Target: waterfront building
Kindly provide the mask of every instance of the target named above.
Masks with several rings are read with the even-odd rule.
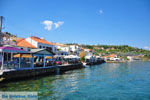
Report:
[[[117,61],[122,60],[115,54],[111,54],[107,56],[103,56],[103,59],[106,61]]]
[[[130,60],[128,61],[140,60],[140,56],[128,56],[126,57]]]
[[[55,43],[55,45],[56,49],[55,54],[60,56],[60,55],[64,56],[69,54],[69,49],[70,51],[69,46],[59,43]]]
[[[79,63],[80,61],[80,57],[76,55],[67,55],[69,56],[64,56],[65,61],[66,61],[71,64],[75,63]]]
[[[81,53],[81,48],[77,45],[70,45],[69,47],[70,53],[74,54],[75,55],[79,55],[80,51]]]
[[[47,41],[45,39],[33,36],[31,37],[29,37],[25,39],[18,39],[17,42],[17,46],[21,49],[30,51],[30,47],[32,50],[33,48],[42,49],[46,49],[54,53],[55,53],[55,45],[54,44]]]
[[[51,57],[52,58],[53,56],[54,55],[45,49],[31,49],[30,52],[28,52],[24,50],[13,47],[0,47],[0,66],[1,70],[8,70],[8,69],[10,70],[15,69],[13,70],[32,69],[38,67],[46,67],[50,66],[49,61],[48,63],[47,58]]]
[[[121,59],[119,58],[117,58],[119,57],[115,54],[112,54],[108,56],[110,61],[117,61]]]
[[[85,57],[85,62],[96,62],[97,61],[96,56],[88,55],[86,56]]]
[[[89,49],[83,49],[83,50],[86,54],[87,55],[92,55],[90,56],[95,55],[95,52],[93,50]]]
[[[36,47],[28,42],[27,43],[26,39],[22,38],[18,38],[16,41],[17,45],[18,48],[26,51],[30,51],[31,49],[35,49]]]
[[[5,69],[14,68],[20,68],[20,58],[18,59],[14,59],[13,56],[15,54],[28,53],[25,51],[14,47],[2,46],[4,47],[0,47],[0,68],[1,70]]]

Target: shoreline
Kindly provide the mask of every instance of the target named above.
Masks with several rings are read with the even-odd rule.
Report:
[[[123,63],[128,61],[106,61],[106,63]]]
[[[16,70],[11,70],[3,71],[3,72],[0,76],[0,83],[3,82],[7,82],[15,80],[21,80],[19,79],[23,80],[24,78],[29,79],[27,78],[32,78],[37,76],[46,75],[56,75],[61,74],[67,71],[78,69],[84,68],[83,64],[81,63],[76,64],[62,65],[57,66],[53,66],[45,68],[36,68],[32,69]]]
[[[128,62],[141,61],[150,61],[150,60],[134,60],[132,61],[127,60],[123,61],[104,61],[107,63],[123,63]]]
[[[72,64],[62,65],[47,67],[42,68],[44,67],[37,68],[31,69],[33,68],[28,69],[14,70],[16,69],[12,70],[2,70],[4,71],[0,73],[2,73],[0,76],[0,83],[7,82],[19,81],[22,80],[27,79],[31,79],[35,77],[38,77],[52,75],[57,75],[65,73],[67,71],[74,70],[78,69],[85,68],[84,64],[82,63],[78,63],[76,64]],[[89,63],[86,65],[95,65],[105,63],[104,59],[103,61],[93,63]]]

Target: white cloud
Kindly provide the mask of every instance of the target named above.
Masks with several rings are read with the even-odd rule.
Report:
[[[149,50],[150,50],[150,46],[145,46],[144,49]]]
[[[55,27],[55,29],[59,28],[60,26],[64,24],[65,23],[61,21],[57,21],[59,22],[54,23]]]
[[[99,15],[102,15],[104,13],[102,9],[101,8],[98,12]]]
[[[52,27],[53,21],[46,20],[41,23],[44,24],[46,26],[44,28],[49,31],[50,29],[51,31]]]
[[[44,24],[46,26],[44,28],[49,31],[52,29],[53,29],[54,26],[56,30],[58,28],[60,27],[60,26],[64,24],[64,22],[63,21],[59,21],[54,23],[55,22],[48,20],[46,20],[41,23]]]

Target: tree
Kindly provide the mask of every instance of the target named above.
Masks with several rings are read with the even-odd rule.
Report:
[[[79,54],[80,59],[81,58],[86,56],[86,53],[83,51],[82,50]]]
[[[83,51],[82,50],[79,54],[79,55],[81,62],[84,62],[85,60],[86,53]]]

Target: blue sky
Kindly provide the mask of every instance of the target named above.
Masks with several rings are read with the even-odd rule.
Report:
[[[3,27],[5,27],[2,31],[7,31],[20,37],[27,37],[32,35],[42,37],[51,42],[70,43],[96,44],[120,45],[128,45],[137,47],[142,48],[146,47],[149,48],[150,46],[150,0],[0,0],[0,15],[5,17]]]

